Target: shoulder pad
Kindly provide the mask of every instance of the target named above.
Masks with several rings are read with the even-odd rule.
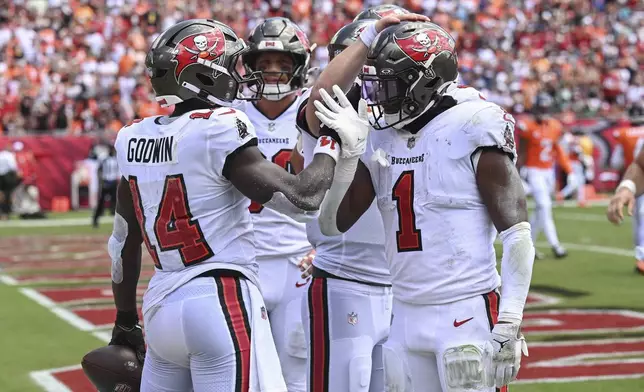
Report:
[[[496,104],[487,102],[485,106],[474,112],[470,119],[462,128],[460,132],[456,132],[449,149],[448,153],[450,158],[455,159],[459,159],[470,155],[480,148],[485,147],[496,147],[511,155],[514,161],[517,157],[515,140],[514,138],[516,122],[512,116]]]

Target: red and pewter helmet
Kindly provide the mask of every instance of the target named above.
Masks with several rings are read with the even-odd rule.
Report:
[[[438,25],[430,22],[404,22],[390,27],[382,31],[370,48],[363,70],[359,77],[362,81],[362,97],[366,99],[373,112],[372,125],[375,129],[384,129],[389,127],[400,128],[419,116],[439,101],[447,85],[456,80],[458,73],[458,65],[454,38]]]
[[[197,98],[208,103],[229,107],[235,99],[246,99],[239,93],[243,84],[252,84],[263,88],[263,83],[259,74],[240,75],[235,68],[238,58],[249,49],[243,41],[239,39],[230,27],[220,22],[209,19],[194,19],[181,22],[171,27],[159,35],[153,43],[146,57],[145,63],[152,86],[156,94],[156,99],[162,107],[173,105],[190,99]]]
[[[411,13],[409,11],[399,6],[390,4],[384,4],[386,5],[381,5],[370,8],[359,13],[353,20],[354,22],[362,20],[378,20],[391,15],[399,15]]]
[[[348,24],[339,29],[330,41],[327,47],[329,56],[329,60],[331,60],[349,46],[356,42],[363,30],[369,26],[373,22],[365,19],[365,20],[356,21]]]
[[[253,29],[248,39],[249,50],[242,57],[242,62],[248,73],[267,73],[256,70],[256,61],[260,54],[266,52],[280,52],[290,55],[294,63],[293,73],[287,73],[288,83],[265,84],[261,96],[271,100],[279,100],[303,87],[306,79],[312,49],[308,39],[303,31],[291,20],[281,17],[273,17],[265,20]],[[255,89],[251,86],[250,90],[257,95]],[[280,76],[284,73],[280,72]]]

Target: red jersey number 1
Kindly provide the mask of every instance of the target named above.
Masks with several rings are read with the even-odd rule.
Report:
[[[422,243],[421,230],[417,229],[415,213],[413,208],[414,194],[414,170],[403,171],[393,186],[392,199],[397,202],[397,209],[399,221],[399,228],[396,234],[397,252],[405,252],[422,251]]]

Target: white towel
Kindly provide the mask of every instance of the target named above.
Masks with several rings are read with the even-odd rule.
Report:
[[[250,379],[250,387],[249,392],[287,392],[286,384],[282,375],[282,371],[279,359],[274,342],[268,317],[263,298],[258,288],[253,284],[248,283],[249,288],[251,313],[251,348]]]

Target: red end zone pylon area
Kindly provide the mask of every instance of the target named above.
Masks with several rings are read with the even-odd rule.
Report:
[[[105,248],[106,236],[61,236],[57,237],[41,237],[34,246],[33,237],[25,240],[25,247],[20,245],[22,238],[0,239],[0,266],[3,274],[0,279],[4,283],[18,286],[39,285],[19,288],[22,293],[43,306],[81,331],[92,334],[105,342],[109,341],[111,327],[115,316],[110,283],[110,262]],[[569,337],[591,333],[595,334],[640,331],[644,330],[644,314],[625,310],[549,310],[529,311],[532,306],[544,307],[560,302],[558,298],[538,293],[530,293],[522,328],[528,339],[530,356],[523,359],[518,383],[564,382],[600,379],[635,378],[644,375],[644,338],[608,340],[578,340],[564,341]],[[46,392],[76,392],[95,391],[85,376],[79,364],[68,367],[31,372],[31,376]],[[138,295],[140,299],[144,292],[147,279],[153,273],[151,261],[146,260]],[[530,342],[530,337],[536,335],[558,336],[558,342]],[[64,283],[74,283],[74,287],[66,287]]]

